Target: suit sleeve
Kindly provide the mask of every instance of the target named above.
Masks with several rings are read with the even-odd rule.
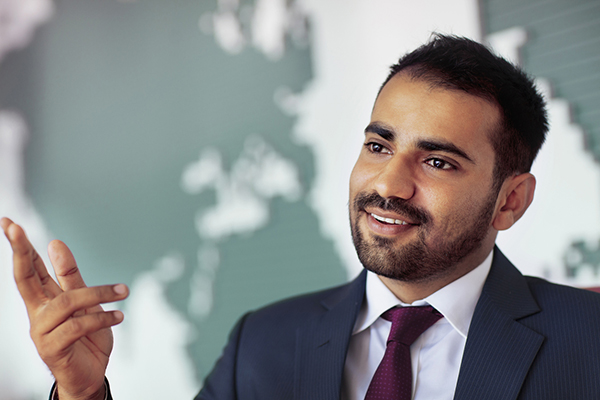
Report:
[[[221,356],[217,361],[211,372],[206,379],[203,387],[194,400],[238,400],[237,391],[236,373],[237,365],[237,357],[240,339],[242,333],[244,322],[249,314],[245,314],[238,322],[231,331],[228,341]]]
[[[110,389],[110,386],[108,381],[106,377],[104,378],[105,386],[105,400],[113,400]],[[56,393],[56,381],[52,386],[51,390],[49,400],[59,400]]]

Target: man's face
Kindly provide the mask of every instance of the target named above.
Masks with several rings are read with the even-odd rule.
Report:
[[[493,188],[494,152],[488,137],[500,119],[496,105],[460,91],[434,88],[422,80],[413,80],[401,73],[390,80],[380,93],[373,109],[371,122],[365,131],[365,142],[350,179],[350,216],[353,239],[360,259],[365,267],[382,276],[408,282],[425,281],[456,273],[459,264],[466,272],[477,265],[467,266],[462,265],[481,249],[481,242],[493,243],[491,223],[495,210],[497,192]]]

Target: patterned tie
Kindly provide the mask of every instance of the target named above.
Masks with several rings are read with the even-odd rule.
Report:
[[[388,338],[385,354],[372,379],[364,400],[411,400],[412,392],[412,380],[410,346],[421,334],[443,316],[429,305],[422,307],[415,307],[393,308],[382,314],[383,318],[393,323]]]

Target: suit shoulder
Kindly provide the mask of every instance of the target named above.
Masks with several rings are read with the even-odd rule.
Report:
[[[289,319],[301,319],[311,317],[323,312],[328,309],[329,304],[334,303],[340,299],[346,297],[356,283],[354,281],[342,285],[283,299],[265,306],[250,313],[249,316],[252,320],[259,320],[266,319],[270,320],[275,319],[282,321]]]
[[[531,323],[545,330],[555,331],[556,334],[563,334],[581,336],[581,340],[592,335],[600,335],[600,318],[596,318],[600,313],[600,293],[563,285],[551,283],[543,279],[531,277],[526,277],[531,292],[539,306],[541,311],[527,319],[526,324]]]
[[[537,277],[526,276],[527,283],[534,296],[542,306],[547,303],[557,304],[562,303],[566,305],[600,307],[600,294],[592,291],[565,285],[553,283],[541,278]]]
[[[244,333],[257,332],[263,334],[269,331],[286,331],[290,332],[303,327],[327,314],[329,310],[335,309],[338,315],[356,314],[363,300],[366,274],[362,272],[357,278],[350,282],[342,285],[285,299],[266,306],[247,314],[244,320],[243,329]]]

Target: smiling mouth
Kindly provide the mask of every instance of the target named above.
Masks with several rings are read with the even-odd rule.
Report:
[[[373,213],[369,213],[373,218],[380,222],[388,224],[397,225],[409,225],[407,222],[399,219],[386,218],[375,214]]]

